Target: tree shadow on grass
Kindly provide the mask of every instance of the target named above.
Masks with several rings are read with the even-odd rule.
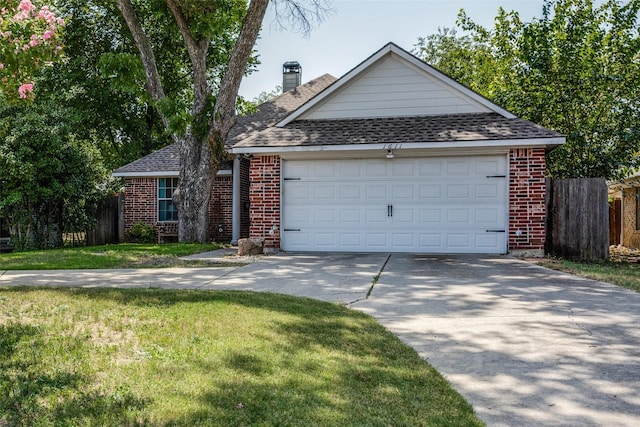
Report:
[[[55,340],[48,339],[41,327],[12,322],[0,325],[0,425],[22,426],[33,425],[65,425],[95,423],[125,425],[135,424],[136,414],[145,404],[124,389],[108,395],[88,390],[93,380],[87,373],[75,371],[65,366],[45,368],[41,363],[49,352],[65,351],[56,347]]]
[[[189,361],[196,369],[213,372],[222,368],[231,373],[222,377],[214,375],[204,389],[183,398],[196,403],[194,408],[162,421],[169,425],[371,425],[479,425],[472,409],[435,370],[367,315],[334,304],[275,294],[231,291],[184,291],[153,289],[77,289],[59,288],[52,291],[81,298],[107,300],[131,306],[163,308],[179,304],[204,303],[234,305],[287,314],[287,318],[275,317],[260,340],[272,349],[265,353],[260,347],[231,351],[224,357],[214,362],[199,359]],[[76,401],[90,413],[95,410],[94,417],[104,417],[112,424],[133,424],[136,411],[143,409],[144,403],[131,398],[114,402],[110,396],[86,396],[88,401],[69,399],[47,415],[54,417],[71,412]],[[35,288],[13,288],[2,292],[29,292]],[[274,336],[279,340],[272,344]]]

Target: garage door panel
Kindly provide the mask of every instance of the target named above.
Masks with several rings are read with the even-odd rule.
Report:
[[[314,218],[317,223],[336,223],[336,214],[335,210],[331,209],[318,209],[314,211]]]
[[[363,247],[362,237],[362,233],[353,233],[348,232],[339,234],[340,248],[346,248],[358,250]]]
[[[345,223],[359,223],[362,219],[362,215],[361,210],[357,209],[341,209],[339,212],[339,216],[340,222]]]
[[[378,248],[378,249],[382,248],[386,249],[389,245],[387,233],[374,233],[370,232],[366,234],[366,246],[373,248]]]
[[[420,213],[419,217],[421,223],[430,224],[433,226],[433,224],[440,223],[442,220],[442,212],[441,208],[434,208],[430,209],[420,209]]]
[[[408,183],[406,184],[396,184],[391,186],[391,191],[393,201],[400,200],[415,200],[415,185],[412,183]]]
[[[476,160],[475,167],[476,175],[487,175],[487,176],[504,174],[505,170],[506,159],[500,158],[501,159],[483,160]]]
[[[467,200],[470,198],[471,192],[470,187],[471,189],[471,184],[451,184],[446,186],[447,196],[448,200],[455,199],[462,199]]]
[[[408,233],[394,233],[392,236],[392,245],[397,248],[401,250],[403,249],[407,251],[413,251],[416,246],[414,234]]]
[[[443,164],[441,160],[431,159],[426,159],[419,163],[418,170],[418,176],[423,177],[437,177],[442,176]]]
[[[433,252],[446,253],[482,252],[495,253],[506,251],[507,197],[508,182],[506,156],[398,159],[388,160],[285,161],[283,165],[284,177],[282,216],[282,243],[285,250]],[[487,230],[501,232],[487,234]]]
[[[471,236],[467,233],[462,233],[456,232],[458,233],[446,233],[446,238],[447,248],[457,250],[466,249],[471,249]]]
[[[442,251],[444,247],[442,243],[442,235],[439,233],[419,233],[419,247],[425,248],[431,252]]]
[[[366,209],[365,212],[366,223],[376,225],[383,224],[387,223],[388,218],[386,210],[378,209]]]
[[[386,178],[388,175],[387,169],[388,165],[388,162],[377,161],[373,162],[367,162],[365,168],[365,176],[368,178]]]
[[[504,233],[479,233],[475,235],[475,246],[479,248],[495,248],[499,243],[499,239],[503,239],[505,237]]]
[[[339,185],[339,199],[346,202],[351,201],[360,201],[362,197],[363,192],[361,186],[357,185]]]
[[[469,161],[463,160],[448,160],[446,170],[448,176],[470,176],[471,172],[471,166]]]
[[[471,215],[468,209],[448,209],[446,213],[447,223],[451,225],[458,225],[462,224],[466,225],[471,223]]]
[[[415,216],[416,210],[414,209],[404,209],[398,208],[394,206],[393,211],[393,223],[405,223],[409,225],[416,224]]]
[[[381,201],[379,200],[385,201],[389,199],[387,186],[378,185],[366,184],[365,190],[366,194],[366,200],[369,201]]]
[[[437,200],[442,199],[443,196],[442,185],[438,184],[419,184],[419,191],[420,199],[426,199]]]

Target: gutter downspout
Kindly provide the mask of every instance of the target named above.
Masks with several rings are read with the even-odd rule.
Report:
[[[240,161],[239,156],[233,159],[232,192],[232,236],[231,245],[237,245],[240,235],[240,209],[241,205],[240,196]]]

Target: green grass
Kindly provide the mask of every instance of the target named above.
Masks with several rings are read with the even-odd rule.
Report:
[[[148,290],[0,288],[0,426],[159,425],[192,426],[392,426],[411,425],[466,426],[483,425],[475,416],[472,408],[432,367],[369,316],[334,304],[273,294],[163,290]]]
[[[616,285],[640,292],[640,264],[633,262],[613,262],[591,263],[582,263],[556,259],[546,259],[538,262],[538,264],[549,268],[574,274],[580,276]]]
[[[126,268],[161,267],[195,266],[210,265],[206,263],[179,260],[178,257],[217,249],[222,246],[215,244],[197,244],[177,243],[175,244],[126,244],[68,248],[0,254],[0,270],[32,270]]]

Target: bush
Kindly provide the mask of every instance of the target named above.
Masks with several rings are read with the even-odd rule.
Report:
[[[157,234],[156,230],[154,226],[143,222],[137,222],[127,231],[126,236],[126,241],[132,243],[157,243]]]

